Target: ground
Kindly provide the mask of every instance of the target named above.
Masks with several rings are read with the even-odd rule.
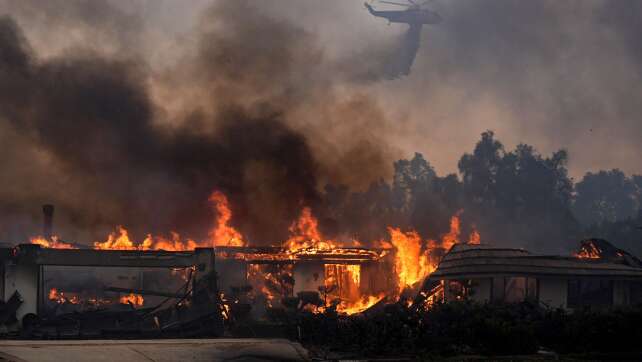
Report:
[[[96,340],[78,341],[18,341],[10,340],[0,341],[0,361],[25,362],[59,362],[63,361],[94,362],[110,361],[127,362],[134,362],[205,361],[209,362],[220,361],[304,361],[308,359],[307,352],[301,345],[285,340],[277,339],[200,339],[198,340]]]

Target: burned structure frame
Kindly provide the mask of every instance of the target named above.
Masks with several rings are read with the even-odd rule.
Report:
[[[122,330],[120,322],[123,318],[136,321],[136,328],[128,328],[127,333],[159,336],[168,335],[202,333],[209,335],[222,335],[223,324],[215,266],[215,254],[213,248],[199,248],[188,252],[70,249],[50,249],[32,244],[22,244],[15,247],[0,249],[0,299],[7,301],[0,307],[0,325],[4,325],[9,331],[41,331],[61,324],[61,319],[43,320],[43,313],[45,298],[43,271],[45,266],[127,268],[184,268],[193,270],[190,289],[181,296],[174,296],[177,302],[173,304],[118,313],[94,312],[95,328],[85,322],[85,330],[74,331],[79,334],[103,335],[106,330]],[[138,293],[147,293],[144,289]]]

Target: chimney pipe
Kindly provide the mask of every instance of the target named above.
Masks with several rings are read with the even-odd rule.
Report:
[[[53,232],[53,223],[54,205],[47,204],[43,206],[44,221],[43,226],[43,237],[47,240],[51,241]]]

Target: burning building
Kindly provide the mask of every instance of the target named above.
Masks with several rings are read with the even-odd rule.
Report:
[[[61,320],[74,320],[77,327],[81,323],[75,318],[80,315],[101,318],[108,312],[112,319],[107,324],[87,323],[103,330],[118,329],[124,316],[136,321],[135,333],[168,333],[178,330],[185,331],[185,324],[201,326],[201,321],[208,318],[217,320],[212,325],[221,326],[222,320],[250,312],[253,317],[260,319],[270,310],[291,308],[319,313],[330,310],[347,314],[359,313],[379,303],[408,300],[424,278],[433,271],[446,251],[453,245],[459,243],[460,227],[458,215],[453,216],[449,231],[439,241],[422,239],[417,232],[389,227],[390,239],[367,244],[376,246],[366,247],[358,240],[342,242],[325,238],[319,230],[317,221],[309,208],[303,208],[299,218],[291,224],[289,238],[279,246],[259,247],[249,245],[241,233],[228,224],[232,216],[227,199],[222,193],[214,192],[210,198],[218,216],[207,240],[197,242],[174,233],[170,238],[148,235],[140,242],[135,241],[124,227],[119,227],[103,241],[94,242],[92,246],[64,241],[53,233],[53,206],[43,207],[45,219],[42,237],[33,237],[30,243],[1,249],[0,259],[2,311],[5,316],[0,323],[14,329],[53,325],[41,335],[59,335]],[[100,332],[72,327],[68,334],[78,336]],[[479,243],[479,236],[475,231],[470,237],[469,243]],[[217,329],[206,332],[213,334],[222,332]]]
[[[155,336],[202,335],[222,335],[222,320],[219,313],[213,313],[213,309],[220,306],[215,274],[213,249],[199,248],[189,252],[146,251],[130,250],[80,250],[47,248],[34,244],[23,244],[12,248],[0,248],[0,295],[5,302],[0,307],[1,312],[0,324],[10,329],[18,328],[32,337],[53,338],[73,338],[104,337],[110,335],[129,335],[134,337]]]
[[[550,256],[536,255],[521,249],[496,248],[486,245],[455,245],[444,257],[438,268],[424,283],[422,297],[433,296],[435,292],[439,291],[438,297],[446,302],[466,298],[481,302],[493,301],[511,303],[529,300],[547,307],[571,309],[587,306],[600,307],[631,305],[642,302],[642,262],[625,251],[616,248],[604,240],[590,239],[582,242],[580,250],[573,256]]]

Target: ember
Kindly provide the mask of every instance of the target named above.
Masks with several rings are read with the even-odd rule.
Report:
[[[56,288],[52,288],[49,292],[48,297],[49,300],[60,304],[69,303],[74,304],[78,304],[79,300],[77,296],[73,296],[71,297],[65,296],[65,292],[59,292]]]
[[[121,304],[128,304],[137,307],[143,306],[144,302],[144,300],[143,296],[137,294],[129,293],[131,294],[120,297],[119,302]]]
[[[583,243],[580,249],[575,255],[577,258],[588,259],[600,259],[602,254],[602,251],[595,243],[589,242],[585,243]]]

